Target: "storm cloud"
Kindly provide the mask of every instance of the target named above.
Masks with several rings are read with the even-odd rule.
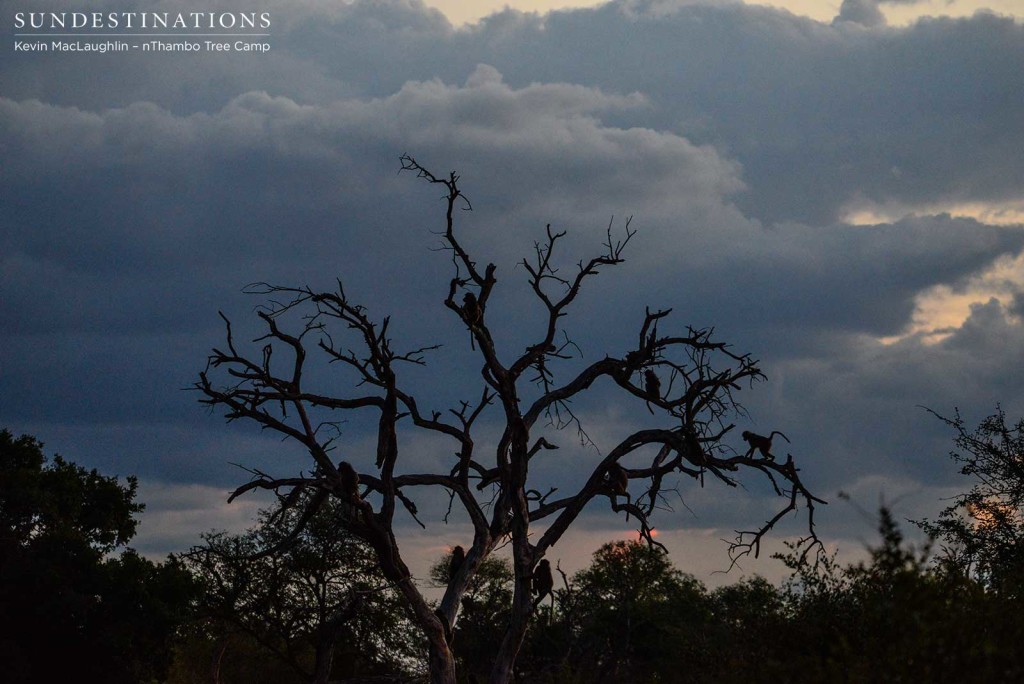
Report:
[[[337,276],[375,316],[393,315],[396,336],[409,347],[445,341],[435,366],[456,378],[437,398],[439,410],[476,384],[479,369],[466,363],[465,336],[440,308],[452,266],[435,248],[443,211],[435,190],[398,171],[398,155],[408,152],[436,171],[458,170],[474,209],[458,217],[474,255],[499,265],[502,340],[514,352],[538,322],[519,262],[548,224],[569,231],[565,265],[599,251],[607,228],[636,227],[626,264],[595,279],[568,322],[587,360],[622,349],[646,306],[672,308],[675,325],[715,326],[719,336],[762,359],[770,381],[742,397],[756,429],[785,429],[804,464],[803,478],[826,496],[890,480],[899,491],[946,492],[957,476],[945,459],[949,436],[919,404],[977,420],[1001,402],[1010,415],[1024,413],[1024,327],[1021,322],[1024,183],[1024,26],[991,13],[886,27],[875,2],[844,2],[836,22],[822,23],[778,10],[745,5],[631,1],[541,15],[504,11],[461,29],[415,0],[343,3],[273,3],[272,51],[265,55],[11,55],[0,64],[0,188],[2,425],[34,433],[68,458],[115,473],[138,473],[154,493],[154,535],[146,549],[176,548],[194,517],[174,515],[174,491],[185,505],[240,480],[234,461],[291,472],[305,467],[299,452],[203,412],[186,389],[223,333],[218,308],[245,327],[256,302],[239,291],[253,280],[330,287]],[[643,416],[619,413],[615,396],[600,390],[580,408],[583,420],[630,429]],[[662,528],[731,527],[736,514],[688,492],[705,506],[701,519],[664,517]],[[834,505],[825,519],[838,537],[852,529],[849,510]],[[426,443],[418,451],[424,465],[444,461],[443,447]],[[753,484],[748,512],[759,523],[764,501]],[[572,482],[572,468],[551,467],[551,481]],[[348,431],[355,445],[368,438],[357,420]],[[569,450],[563,464],[589,455]]]

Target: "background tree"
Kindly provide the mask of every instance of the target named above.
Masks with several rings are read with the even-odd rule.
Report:
[[[272,489],[284,497],[297,489],[313,491],[307,511],[333,495],[341,501],[344,528],[373,547],[383,575],[397,588],[428,643],[430,677],[435,683],[455,682],[455,662],[449,639],[466,589],[482,563],[500,545],[511,543],[514,584],[509,618],[489,676],[492,684],[508,683],[534,608],[531,588],[534,568],[592,501],[607,499],[612,510],[635,519],[646,542],[656,547],[649,518],[661,501],[662,479],[674,473],[736,487],[741,468],[764,475],[784,503],[761,527],[739,533],[732,547],[734,556],[758,552],[761,538],[786,514],[802,503],[808,510],[809,542],[814,542],[813,497],[802,484],[793,458],[769,460],[753,453],[737,454],[721,442],[735,427],[730,420],[739,410],[733,393],[763,376],[754,358],[733,352],[709,330],[689,328],[682,334],[664,332],[670,310],[646,311],[636,330],[632,347],[571,371],[565,380],[555,375],[555,366],[573,358],[575,347],[561,323],[586,282],[605,268],[622,263],[625,248],[634,235],[628,221],[619,239],[608,228],[603,254],[580,262],[573,273],[565,274],[554,256],[564,234],[548,228],[531,256],[521,262],[543,320],[521,352],[500,351],[492,334],[495,324],[518,314],[491,303],[498,282],[493,262],[480,269],[457,235],[454,218],[457,207],[469,208],[455,173],[439,178],[406,155],[401,167],[443,191],[446,205],[442,239],[455,267],[443,304],[468,329],[472,342],[465,371],[482,377],[481,391],[445,414],[413,395],[402,365],[422,365],[430,346],[401,352],[392,341],[386,316],[379,324],[339,286],[336,292],[258,284],[248,291],[273,298],[258,314],[266,329],[255,351],[239,348],[228,322],[226,347],[214,350],[196,385],[208,405],[224,409],[229,420],[244,418],[291,439],[305,450],[315,466],[310,476],[259,476],[236,490],[235,495],[257,488]],[[640,414],[659,420],[663,427],[639,429],[595,454],[584,477],[569,494],[555,498],[551,486],[530,479],[531,460],[558,446],[541,434],[548,425],[585,432],[570,403],[599,382],[616,386]],[[395,534],[396,512],[402,507],[416,520],[413,492],[420,487],[443,488],[474,527],[462,568],[450,580],[437,612],[419,590],[405,562]],[[329,428],[341,415],[366,409],[376,417],[377,439],[371,453],[346,455],[357,470],[361,487],[330,451],[335,445]],[[455,454],[451,464],[437,472],[409,472],[400,460],[400,445],[411,430],[427,431],[451,440]],[[306,365],[313,353],[349,371],[349,391],[321,391]],[[487,418],[500,425],[496,442],[479,446],[472,431],[488,408]],[[627,497],[631,481],[643,492]],[[544,532],[530,535],[539,523]]]
[[[784,593],[787,606],[777,643],[794,650],[762,661],[762,671],[773,680],[880,682],[926,681],[931,682],[1018,681],[1024,674],[1019,655],[1019,643],[1024,634],[1019,603],[984,591],[981,584],[962,574],[948,572],[930,562],[928,548],[918,549],[907,543],[888,509],[881,509],[879,525],[881,544],[870,550],[869,560],[843,568],[830,561],[813,566],[801,563],[792,555],[785,560],[798,571]]]
[[[481,680],[486,678],[491,666],[495,644],[500,643],[507,625],[511,608],[514,577],[510,562],[507,558],[492,555],[482,561],[470,581],[462,598],[458,621],[455,626],[452,642],[456,644],[457,664],[461,679],[471,681],[471,676]],[[452,579],[452,555],[451,551],[430,568],[430,579],[436,587],[447,588]]]
[[[541,623],[528,640],[521,667],[527,674],[527,681],[558,681],[570,674],[577,681],[637,683],[675,681],[673,673],[683,666],[687,672],[699,671],[707,648],[705,635],[711,619],[710,604],[702,583],[677,570],[662,550],[640,541],[609,542],[595,552],[591,565],[575,574],[565,588],[558,592],[557,609],[548,617],[541,612],[536,619]],[[564,651],[556,654],[551,647],[557,643]]]
[[[690,677],[681,677],[678,681],[755,682],[801,681],[800,670],[789,665],[793,653],[803,650],[804,646],[799,640],[789,638],[789,618],[792,614],[782,592],[763,578],[755,576],[715,589],[708,598],[708,611],[712,616],[707,627],[700,632],[699,641],[701,648],[698,661],[699,669]]]
[[[63,460],[59,455],[47,464],[42,443],[29,436],[14,437],[6,429],[0,432],[0,616],[0,654],[5,682],[103,681],[113,683],[132,683],[162,678],[169,665],[178,628],[190,616],[195,589],[189,575],[175,559],[156,565],[125,547],[136,532],[136,516],[144,507],[134,501],[138,483],[129,476],[125,484]]]
[[[972,487],[956,497],[935,521],[925,520],[918,523],[921,528],[942,542],[943,560],[952,567],[976,577],[988,586],[1006,593],[1019,593],[1024,582],[1024,418],[1013,425],[1007,425],[1005,413],[999,408],[994,414],[987,417],[972,431],[967,428],[958,411],[952,419],[937,416],[956,431],[955,450],[949,454],[960,467],[960,472],[971,479]]]
[[[595,554],[592,563],[559,588],[554,609],[537,611],[517,666],[521,680],[543,684],[599,682],[794,682],[1019,681],[1024,674],[1018,651],[1024,628],[1020,599],[989,590],[976,580],[931,562],[927,549],[909,545],[889,511],[882,510],[879,519],[880,541],[870,550],[866,561],[844,566],[825,555],[808,564],[799,551],[782,556],[795,573],[780,589],[755,576],[708,592],[697,581],[675,570],[664,555],[636,542],[609,543]]]
[[[192,550],[185,558],[204,588],[202,609],[208,620],[208,635],[218,643],[212,657],[223,681],[253,682],[252,676],[225,666],[239,660],[231,657],[235,648],[250,649],[253,642],[287,666],[298,680],[323,684],[332,679],[351,679],[408,674],[409,665],[422,660],[421,643],[411,628],[394,591],[384,583],[371,550],[339,524],[341,501],[326,499],[300,528],[298,522],[309,502],[295,501],[283,508],[261,511],[258,525],[242,535],[205,534],[205,544]],[[270,672],[271,681],[281,681],[281,675]]]

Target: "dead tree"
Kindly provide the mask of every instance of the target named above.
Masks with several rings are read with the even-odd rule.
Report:
[[[729,551],[732,561],[759,550],[761,539],[785,515],[803,504],[807,511],[806,549],[815,546],[814,505],[822,502],[804,487],[791,457],[782,463],[738,455],[722,443],[733,427],[730,417],[743,413],[733,394],[763,377],[756,360],[714,339],[711,330],[688,328],[684,334],[660,334],[671,310],[647,310],[638,326],[635,346],[592,363],[561,382],[551,370],[551,363],[570,358],[575,348],[560,322],[588,279],[623,261],[624,250],[635,234],[628,220],[618,240],[609,224],[603,254],[580,262],[574,272],[564,276],[553,259],[563,233],[548,229],[522,265],[545,322],[525,351],[506,359],[499,354],[491,330],[503,313],[488,306],[497,282],[493,263],[481,270],[459,240],[454,219],[457,208],[470,208],[459,187],[458,175],[436,176],[409,156],[402,156],[402,169],[443,190],[446,210],[443,240],[456,268],[443,303],[472,335],[469,368],[476,372],[482,362],[482,387],[477,398],[449,411],[425,410],[402,382],[401,365],[422,364],[430,347],[397,352],[388,336],[389,318],[374,321],[365,308],[351,301],[340,284],[334,292],[259,284],[247,290],[277,301],[258,313],[267,332],[255,341],[263,347],[255,354],[238,348],[228,320],[225,347],[214,350],[196,385],[206,404],[225,410],[228,420],[245,418],[298,443],[312,460],[311,474],[277,478],[262,474],[237,489],[231,498],[257,488],[275,491],[286,506],[296,491],[314,491],[300,525],[328,495],[341,498],[346,512],[339,524],[374,548],[382,571],[400,592],[429,644],[429,675],[433,683],[454,684],[455,668],[449,638],[465,588],[479,566],[500,545],[511,543],[515,581],[511,617],[493,664],[490,684],[508,683],[534,607],[530,589],[535,567],[592,501],[607,498],[613,511],[636,518],[641,536],[657,547],[649,518],[662,500],[662,479],[676,472],[704,484],[705,477],[735,488],[741,468],[762,473],[783,502],[776,514],[755,530],[739,532]],[[664,421],[664,427],[637,430],[594,459],[589,476],[575,491],[556,499],[529,480],[531,459],[556,446],[536,434],[547,425],[584,429],[569,402],[599,382],[612,383],[650,420],[645,405]],[[452,576],[437,612],[430,607],[411,577],[393,532],[399,506],[418,521],[412,492],[419,487],[442,488],[465,510],[475,533],[459,571]],[[356,478],[363,490],[354,494],[330,453],[335,440],[324,437],[325,414],[340,415],[361,410],[373,411],[378,424],[375,454],[345,454],[345,461],[364,468]],[[449,472],[397,473],[400,420],[404,428],[434,432],[453,440],[456,454]],[[349,369],[354,377],[350,395],[326,394],[307,388],[303,373],[311,352]],[[610,490],[606,474],[629,457],[632,467],[623,467],[628,478],[647,488],[641,496],[621,501]],[[488,408],[488,418],[504,428],[495,444],[478,445],[471,433]],[[644,383],[649,370],[667,381],[655,396]],[[338,323],[351,337],[348,346],[336,342],[331,332]],[[522,402],[530,383],[539,387],[537,398]],[[529,535],[535,523],[544,523],[543,535]],[[292,333],[283,327],[299,315]]]

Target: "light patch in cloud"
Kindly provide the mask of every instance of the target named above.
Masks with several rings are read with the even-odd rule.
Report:
[[[863,198],[857,198],[841,210],[841,221],[850,225],[876,225],[886,223],[894,223],[907,218],[945,214],[955,218],[970,218],[987,225],[1006,226],[1024,225],[1024,198],[1017,198],[1000,201],[938,201],[913,206],[898,202],[889,202],[879,203]]]
[[[923,17],[947,17],[956,18],[969,17],[980,11],[987,11],[1019,19],[1024,18],[1024,5],[1018,0],[919,0],[913,3],[883,4],[882,10],[890,26],[904,26],[912,23]]]
[[[884,26],[886,22],[885,16],[880,10],[878,0],[843,0],[838,13],[835,19],[835,23],[849,22],[868,27]]]
[[[898,0],[894,2],[878,2],[874,0],[858,0],[852,3],[848,0],[760,0],[741,4],[771,7],[784,10],[825,23],[840,15],[844,5],[870,5],[872,10],[869,14],[884,24],[895,26],[906,26],[924,17],[968,17],[979,11],[989,11],[1008,16],[1024,17],[1024,6],[1017,0]],[[543,14],[553,11],[594,7],[605,4],[606,0],[481,0],[471,3],[460,0],[425,0],[424,4],[443,13],[454,26],[461,26],[478,23],[483,18],[506,9]],[[711,4],[709,0],[676,0],[670,4]]]
[[[824,23],[828,22],[839,13],[841,0],[823,2],[819,0],[761,0],[761,1],[745,3],[750,5],[770,7],[785,10],[797,15],[811,18]]]
[[[993,11],[991,3],[972,1],[958,3],[954,0],[843,0],[834,23],[851,22],[867,27],[884,27],[891,23],[900,24],[909,24],[923,17],[946,16],[969,16],[978,11]],[[1011,14],[1019,14],[1019,6],[1012,8]],[[961,5],[952,12],[951,7],[956,4]]]
[[[924,17],[969,17],[979,11],[988,11],[1005,16],[1024,17],[1024,5],[1018,0],[906,0],[894,2],[853,2],[838,0],[823,1],[817,0],[759,0],[744,3],[750,5],[758,5],[781,9],[825,23],[840,15],[842,6],[872,4],[888,26],[907,26]]]
[[[425,0],[425,5],[439,10],[456,26],[476,23],[486,16],[509,9],[525,12],[531,12],[544,13],[566,9],[592,7],[603,4],[606,0],[477,0],[473,2],[467,2],[463,0]]]
[[[225,489],[198,484],[174,484],[142,480],[139,485],[138,500],[145,503],[146,509],[132,546],[153,560],[161,560],[169,553],[183,551],[201,542],[200,534],[213,530],[223,530],[233,533],[240,533],[254,526],[258,511],[268,505],[272,497],[256,495],[226,503],[229,492]]]
[[[1010,313],[1015,299],[1024,289],[1024,253],[1014,256],[1003,256],[996,260],[991,267],[972,277],[963,285],[940,284],[927,289],[915,297],[915,307],[911,321],[905,331],[898,335],[880,338],[883,344],[890,345],[912,337],[920,340],[922,344],[931,345],[944,341],[964,325],[970,317],[974,308],[987,303],[998,302],[1006,313],[1009,323],[1021,323],[1020,317]]]

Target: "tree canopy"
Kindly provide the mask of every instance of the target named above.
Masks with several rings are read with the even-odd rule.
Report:
[[[924,530],[941,541],[944,553],[943,560],[959,570],[976,576],[986,584],[1004,591],[1017,591],[1024,579],[1024,418],[1009,424],[1001,407],[972,430],[968,429],[958,410],[952,419],[938,417],[955,431],[955,450],[949,455],[960,467],[960,473],[971,480],[970,489],[956,496],[935,520],[924,520],[919,523]]]
[[[316,490],[305,487],[261,514],[259,525],[239,536],[211,532],[185,562],[152,563],[128,548],[140,508],[133,485],[45,454],[39,440],[0,431],[0,519],[4,547],[0,559],[0,642],[5,682],[75,681],[200,683],[212,680],[223,682],[422,682],[424,639],[397,587],[383,576],[380,560],[369,544],[350,533],[345,521],[355,503],[327,496],[300,528]],[[890,510],[879,511],[878,538],[863,561],[843,566],[827,555],[806,556],[798,543],[783,558],[794,574],[780,587],[755,576],[711,591],[674,567],[661,549],[642,540],[609,542],[595,552],[590,565],[569,576],[554,564],[554,595],[533,607],[512,676],[539,684],[825,681],[902,682],[1020,681],[1024,674],[1018,650],[1024,631],[1021,579],[1013,564],[1014,488],[1020,429],[999,411],[971,431],[959,420],[955,456],[973,485],[941,516],[959,516],[935,557],[931,545],[911,545]],[[517,579],[511,559],[493,553],[479,563],[460,599],[459,618],[444,639],[454,647],[459,682],[479,682],[493,673],[494,647],[507,633]],[[447,592],[469,559],[455,547],[431,567],[433,584]],[[993,537],[969,503],[999,501],[1006,532]],[[186,621],[192,638],[176,648]]]
[[[43,444],[29,435],[16,438],[5,429],[0,434],[0,612],[0,653],[6,682],[93,681],[134,683],[162,677],[170,665],[174,638],[191,611],[194,586],[188,573],[173,559],[157,565],[126,547],[135,532],[142,505],[135,502],[137,481],[129,476],[125,484],[55,456],[48,462],[43,452]]]
[[[218,643],[214,657],[218,664],[251,640],[287,667],[299,680],[323,684],[332,679],[409,673],[410,664],[422,659],[421,645],[393,589],[384,582],[370,548],[339,525],[341,502],[328,498],[296,537],[289,538],[303,509],[299,506],[261,511],[257,525],[244,534],[207,533],[203,543],[183,558],[204,589],[200,614],[206,621],[205,635]],[[281,549],[275,553],[263,553],[269,549]]]

